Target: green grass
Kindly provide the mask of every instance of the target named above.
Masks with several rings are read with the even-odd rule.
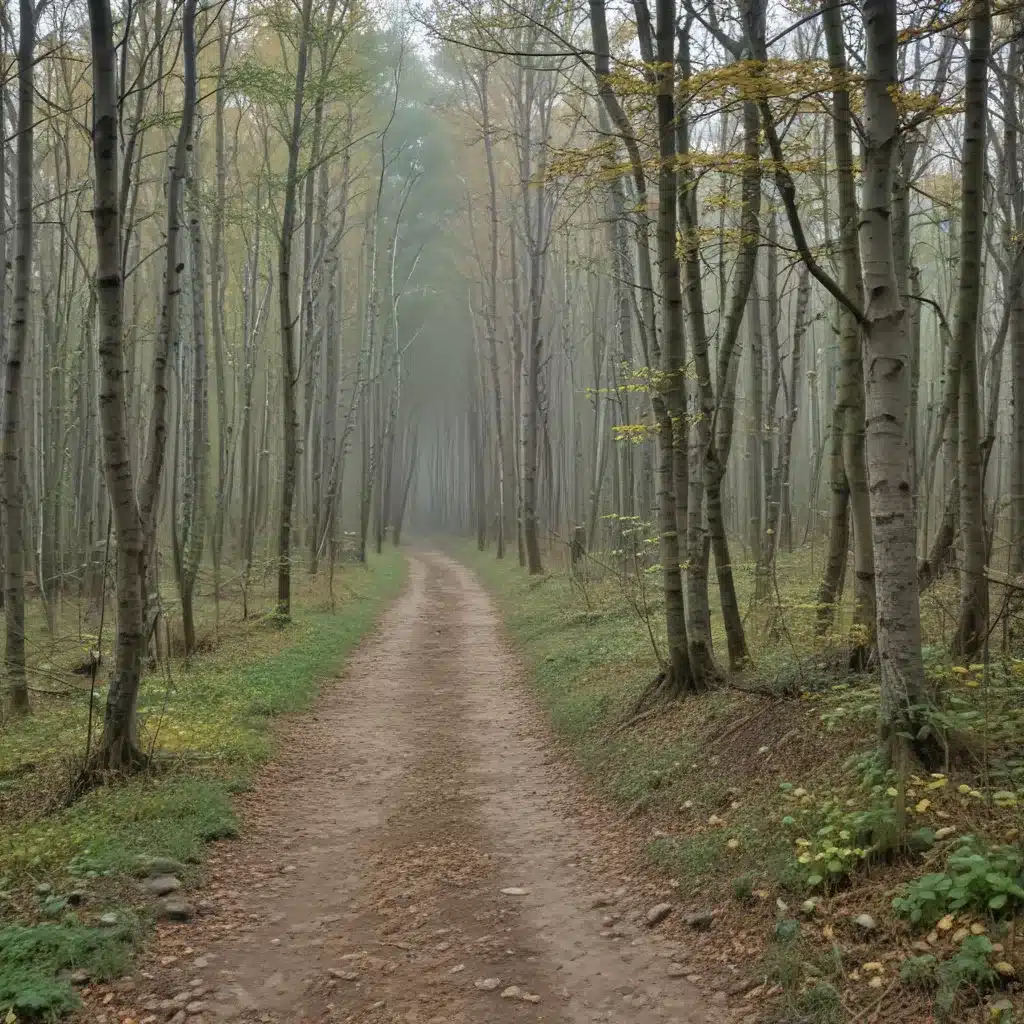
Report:
[[[11,925],[0,929],[0,1006],[5,1014],[9,1009],[20,1017],[40,1017],[50,1019],[75,1007],[77,1003],[69,978],[71,971],[82,969],[99,978],[115,977],[123,971],[128,961],[131,946],[138,933],[131,922],[105,928],[94,928],[71,922],[60,924],[41,924],[33,926]]]
[[[93,790],[69,806],[59,806],[70,776],[84,749],[88,707],[85,701],[43,705],[27,720],[9,720],[0,738],[0,795],[10,813],[0,836],[0,1018],[10,1005],[20,1013],[51,1016],[73,1005],[74,993],[65,976],[68,968],[85,967],[93,978],[109,977],[122,969],[131,944],[145,930],[140,926],[97,927],[99,916],[116,905],[119,920],[146,919],[137,890],[127,882],[141,856],[169,857],[193,866],[201,861],[206,843],[236,834],[231,794],[248,787],[256,769],[274,753],[273,719],[308,708],[322,681],[340,668],[347,654],[372,626],[384,604],[399,591],[406,570],[403,558],[391,550],[369,566],[345,569],[338,584],[344,592],[336,612],[325,610],[321,594],[298,601],[293,621],[285,627],[268,617],[237,625],[212,652],[171,665],[171,672],[146,679],[139,702],[142,744],[156,755],[157,771]],[[189,866],[186,881],[198,871]]]

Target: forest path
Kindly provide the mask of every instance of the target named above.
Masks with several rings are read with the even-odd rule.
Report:
[[[510,1022],[611,1022],[706,1024],[727,1018],[706,1005],[674,960],[686,951],[643,920],[652,896],[616,860],[616,823],[584,810],[580,788],[547,747],[547,729],[505,644],[490,600],[470,571],[445,556],[430,553],[412,556],[406,589],[310,714],[292,723],[282,752],[245,801],[242,838],[219,846],[211,861],[208,914],[175,931],[189,946],[148,975],[164,979],[162,1011],[192,1024],[214,1021],[506,1024]],[[172,932],[154,950],[154,963],[175,944]]]

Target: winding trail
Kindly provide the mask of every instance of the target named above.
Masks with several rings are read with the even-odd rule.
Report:
[[[413,555],[406,589],[312,712],[291,724],[282,753],[245,801],[243,838],[218,845],[212,859],[205,911],[195,923],[166,931],[154,950],[152,1019],[207,1024],[215,1021],[506,1024],[513,1022],[714,1024],[729,1017],[724,1008],[704,1006],[700,994],[670,964],[686,950],[643,919],[647,904],[603,847],[616,844],[613,824],[575,813],[580,791],[547,745],[547,730],[504,640],[490,600],[470,571],[441,554]],[[182,989],[192,994],[185,1011]]]

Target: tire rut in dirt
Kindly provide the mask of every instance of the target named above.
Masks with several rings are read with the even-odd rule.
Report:
[[[373,908],[359,922],[358,932],[372,935],[389,950],[393,968],[372,993],[383,1004],[366,1021],[506,1021],[553,1020],[551,988],[529,931],[520,926],[516,897],[503,896],[504,867],[481,827],[481,800],[467,784],[473,750],[468,741],[468,701],[462,607],[464,595],[460,580],[445,566],[427,560],[423,615],[409,652],[409,673],[400,712],[414,740],[414,752],[393,795],[393,808],[377,836],[377,850],[371,859]],[[502,999],[500,993],[512,985],[541,1000],[536,1009],[522,999]],[[498,979],[498,987],[481,991],[477,982]]]

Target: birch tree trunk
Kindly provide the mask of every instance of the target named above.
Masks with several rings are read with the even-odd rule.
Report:
[[[863,12],[866,52],[864,111],[865,136],[863,202],[859,233],[866,303],[863,326],[867,424],[866,445],[877,576],[877,629],[881,687],[880,709],[882,738],[892,763],[904,770],[909,753],[914,753],[927,765],[933,765],[936,743],[925,738],[920,727],[924,691],[918,582],[915,553],[916,530],[906,426],[910,400],[910,361],[897,280],[891,218],[892,178],[898,133],[898,117],[894,99],[897,77],[897,0],[864,0]]]

